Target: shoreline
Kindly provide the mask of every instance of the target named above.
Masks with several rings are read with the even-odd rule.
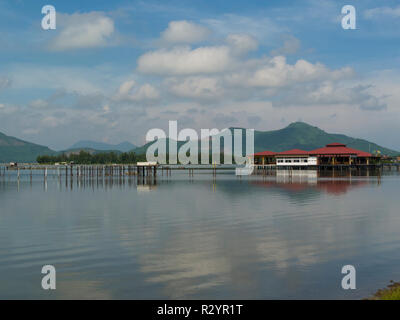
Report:
[[[391,280],[389,285],[385,288],[384,289],[380,289],[372,296],[368,298],[364,299],[365,300],[400,300],[400,282],[395,282]]]

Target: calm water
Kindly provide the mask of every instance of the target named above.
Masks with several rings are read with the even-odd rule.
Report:
[[[15,177],[0,177],[0,298],[75,299],[181,299],[185,298],[226,299],[317,299],[356,299],[365,297],[388,284],[390,280],[400,280],[400,220],[399,203],[400,175],[394,172],[380,177],[370,176],[333,178],[265,177],[238,178],[228,173],[219,175],[214,183],[211,174],[197,174],[190,180],[187,173],[173,173],[171,178],[159,177],[155,186],[138,185],[135,178],[75,181],[71,184],[50,176],[45,184],[41,175],[34,177],[32,182],[24,175],[18,184]],[[47,264],[55,265],[57,272],[57,290],[49,292],[41,289],[41,267]],[[341,288],[341,267],[347,264],[353,264],[357,270],[357,290],[345,291]]]

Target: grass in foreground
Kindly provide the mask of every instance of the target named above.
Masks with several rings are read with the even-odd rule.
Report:
[[[391,281],[391,285],[390,283],[387,288],[378,290],[369,300],[400,300],[400,283]]]

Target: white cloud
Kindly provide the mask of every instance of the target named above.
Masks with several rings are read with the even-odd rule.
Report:
[[[266,61],[255,70],[255,72],[246,79],[248,84],[255,87],[282,87],[298,83],[322,80],[334,80],[345,79],[354,74],[353,70],[347,67],[336,70],[329,70],[327,67],[320,63],[313,64],[305,60],[301,59],[299,60],[293,65],[288,64],[285,57],[281,56],[277,56]]]
[[[133,80],[128,80],[121,84],[115,97],[116,101],[137,101],[154,100],[158,99],[160,94],[157,89],[153,86],[147,83],[140,86],[136,86],[136,82]]]
[[[206,19],[201,21],[212,30],[215,35],[226,37],[230,34],[240,34],[244,32],[254,38],[260,43],[272,45],[275,41],[275,38],[280,34],[284,32],[288,32],[288,29],[282,24],[278,25],[271,19],[267,17],[260,18],[248,17],[232,14],[225,14],[215,19]]]
[[[244,54],[257,49],[258,48],[258,44],[257,40],[253,37],[249,35],[245,34],[229,34],[226,40],[228,44],[232,47],[233,51],[237,54]]]
[[[181,75],[198,74],[215,73],[225,71],[232,65],[233,61],[230,50],[227,46],[213,46],[208,47],[200,47],[192,50],[190,47],[177,47],[170,50],[163,49],[146,53],[138,58],[138,71],[144,73],[166,75]]]
[[[126,81],[122,84],[121,85],[118,91],[118,94],[121,96],[125,96],[129,94],[129,93],[136,84],[137,83],[133,80],[129,80],[127,81]]]
[[[98,66],[92,67],[78,66],[48,66],[44,67],[30,64],[20,64],[9,66],[9,72],[12,78],[13,89],[35,89],[39,88],[50,89],[56,89],[62,92],[95,93],[101,92],[106,93],[113,86],[120,82],[120,78],[116,76],[110,77],[111,69],[108,67]]]
[[[10,87],[11,83],[11,80],[5,77],[0,77],[0,90],[5,89],[5,88]]]
[[[61,29],[60,33],[53,39],[50,45],[50,48],[57,51],[69,50],[83,48],[90,48],[106,46],[111,36],[114,32],[114,21],[101,12],[92,12],[88,13],[75,13],[71,15],[65,14],[58,14],[57,16],[59,22],[57,27]]]
[[[50,116],[46,116],[41,120],[41,124],[46,127],[53,128],[57,127],[58,126],[64,122],[62,118],[61,120],[59,117]]]
[[[287,89],[279,100],[272,105],[277,106],[284,106],[288,107],[293,106],[330,106],[345,105],[353,107],[357,107],[362,110],[373,111],[383,110],[387,108],[384,97],[378,97],[372,94],[370,91],[371,86],[358,85],[353,87],[347,87],[342,84],[329,81],[324,82],[305,87],[301,86]]]
[[[217,79],[212,77],[189,77],[184,79],[175,78],[167,80],[167,85],[172,93],[180,97],[193,98],[201,98],[199,99],[208,98],[214,98],[219,97],[223,94],[223,90],[220,86]]]
[[[145,84],[141,86],[140,86],[137,91],[133,94],[133,99],[136,100],[147,100],[158,99],[159,97],[159,93],[156,88],[149,84]]]
[[[16,112],[20,111],[20,106],[16,105],[13,105],[1,103],[0,106],[0,112],[4,115],[18,113]]]
[[[275,56],[276,55],[288,55],[296,53],[300,48],[301,45],[300,40],[295,37],[291,35],[288,35],[284,37],[284,41],[282,47],[272,51],[271,55]]]
[[[169,24],[167,29],[161,33],[161,40],[166,43],[179,44],[188,44],[200,42],[206,39],[210,32],[210,30],[203,26],[184,20],[180,21],[171,21]]]
[[[35,99],[37,100],[33,100],[30,104],[31,107],[36,108],[44,108],[48,107],[48,101],[41,99]]]
[[[365,18],[370,19],[380,19],[384,17],[390,17],[395,18],[400,17],[400,6],[398,6],[393,8],[389,7],[379,7],[371,9],[365,10],[364,13]]]

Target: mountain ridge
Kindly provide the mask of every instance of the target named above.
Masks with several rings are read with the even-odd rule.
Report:
[[[119,151],[124,152],[128,152],[138,147],[127,141],[122,142],[118,144],[112,144],[90,140],[80,140],[67,149],[68,150],[83,149],[92,149],[100,151],[118,150]]]
[[[346,144],[348,147],[372,153],[378,151],[383,155],[394,156],[400,155],[399,151],[393,150],[363,139],[350,137],[343,134],[333,133],[329,133],[315,126],[302,122],[294,122],[284,128],[270,131],[255,131],[254,136],[255,142],[254,151],[258,152],[267,150],[277,152],[293,149],[301,149],[309,151],[326,145],[335,142]],[[94,153],[105,152],[123,152],[113,148],[105,150],[99,150],[95,148],[75,148],[57,152],[45,146],[40,145],[22,140],[11,136],[8,136],[0,132],[0,162],[36,162],[38,155],[52,155],[59,154],[63,152],[79,152],[79,150],[89,150]],[[137,147],[126,151],[132,151],[138,154],[145,154],[147,149],[154,142],[150,142],[140,147]],[[178,148],[186,142],[183,141],[177,141]],[[244,128],[230,128],[230,130],[236,129],[240,129],[244,130]],[[243,146],[242,150],[246,150]],[[220,145],[223,146],[223,141]]]
[[[52,155],[56,153],[56,152],[45,146],[40,145],[22,140],[11,136],[8,136],[0,132],[0,162],[35,162],[38,155]]]
[[[257,152],[267,150],[278,152],[293,149],[302,149],[308,151],[325,146],[327,144],[337,142],[345,144],[349,147],[367,152],[371,152],[379,151],[383,154],[391,156],[400,154],[399,151],[393,150],[363,139],[351,137],[343,134],[333,133],[329,133],[315,126],[313,126],[303,122],[294,122],[284,128],[272,131],[257,131],[255,134],[255,151]]]
[[[255,130],[254,135],[254,151],[259,152],[267,150],[277,152],[294,149],[302,149],[308,151],[322,147],[327,144],[337,142],[345,144],[349,147],[363,151],[372,153],[379,150],[383,155],[393,156],[400,155],[399,151],[393,150],[363,139],[350,137],[343,134],[329,133],[315,126],[302,122],[294,122],[283,128],[270,131],[263,131]],[[147,149],[153,142],[148,143],[133,150],[138,154],[145,153]],[[232,127],[227,129],[232,131],[236,129],[245,130],[245,128]],[[184,143],[178,140],[178,147]],[[241,150],[244,150],[245,141]],[[221,146],[224,146],[222,141]]]

